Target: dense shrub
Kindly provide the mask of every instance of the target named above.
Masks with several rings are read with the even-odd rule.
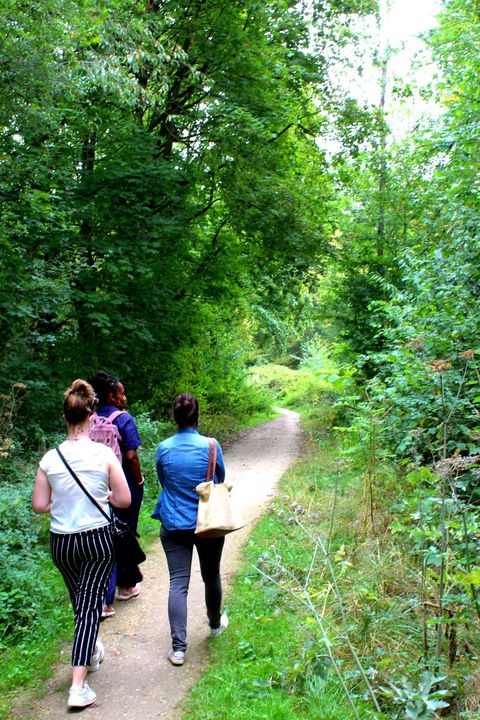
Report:
[[[31,501],[33,473],[31,478],[26,478],[24,483],[5,483],[0,486],[0,533],[2,540],[0,547],[0,575],[2,579],[0,597],[0,649],[15,642],[22,633],[41,615],[45,600],[50,591],[49,585],[41,575],[41,566],[48,553],[48,537],[46,529],[46,523],[36,518],[32,518]]]
[[[431,462],[456,453],[470,454],[478,452],[478,405],[480,398],[480,362],[476,355],[480,325],[480,313],[478,309],[478,283],[477,242],[467,241],[458,228],[460,236],[449,241],[448,247],[438,248],[426,258],[419,259],[408,255],[403,264],[406,287],[404,291],[395,293],[392,301],[383,307],[387,325],[382,330],[388,338],[388,350],[372,357],[379,371],[369,388],[370,399],[389,412],[385,440],[392,449],[401,456],[424,462]]]

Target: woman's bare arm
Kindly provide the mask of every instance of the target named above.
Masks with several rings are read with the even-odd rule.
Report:
[[[51,507],[51,489],[46,474],[39,468],[38,468],[35,480],[32,501],[32,507],[35,513],[41,514],[49,512]]]

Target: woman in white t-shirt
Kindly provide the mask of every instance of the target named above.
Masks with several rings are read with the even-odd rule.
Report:
[[[104,657],[104,649],[98,633],[103,598],[114,560],[113,543],[110,524],[79,486],[67,468],[56,449],[47,452],[40,461],[35,480],[32,503],[35,513],[51,513],[50,534],[52,558],[63,577],[70,595],[75,617],[75,631],[72,652],[72,682],[68,698],[68,708],[85,707],[95,702],[96,694],[85,681],[88,672],[97,670]],[[64,416],[67,427],[67,438],[59,447],[63,456],[84,487],[109,516],[109,504],[122,508],[128,507],[132,498],[121,465],[111,449],[89,439],[90,418],[94,410],[94,390],[85,380],[76,380],[64,395]]]

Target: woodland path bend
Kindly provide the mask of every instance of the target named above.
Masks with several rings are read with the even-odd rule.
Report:
[[[144,580],[141,595],[127,602],[116,602],[116,616],[101,623],[101,634],[106,650],[105,660],[98,672],[90,676],[90,682],[97,694],[97,703],[81,712],[85,720],[117,720],[124,718],[140,717],[144,720],[170,720],[176,717],[175,706],[185,697],[188,690],[200,678],[213,644],[207,643],[208,631],[204,608],[203,589],[195,553],[189,595],[188,646],[184,667],[172,667],[166,658],[170,643],[167,615],[168,574],[160,543],[153,546],[143,567]],[[280,417],[244,433],[224,450],[227,477],[234,486],[234,493],[242,508],[247,524],[245,528],[227,537],[222,562],[222,575],[227,593],[226,604],[228,608],[228,584],[241,559],[241,549],[256,521],[275,492],[277,482],[296,458],[301,442],[301,432],[298,413],[279,409]],[[49,682],[46,695],[27,713],[19,711],[18,716],[46,720],[59,720],[70,715],[66,709],[66,695],[70,680],[69,646],[65,650],[65,661],[56,668],[54,678]]]

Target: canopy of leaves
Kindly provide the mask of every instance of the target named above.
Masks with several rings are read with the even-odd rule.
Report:
[[[328,33],[314,42],[300,4],[279,0],[265,3],[213,0],[146,2],[84,0],[80,3],[49,0],[34,3],[0,4],[0,20],[7,31],[0,49],[0,184],[2,266],[0,270],[0,321],[3,341],[0,356],[4,388],[17,380],[38,391],[28,411],[46,419],[57,400],[50,391],[102,365],[121,375],[138,399],[151,397],[153,389],[168,400],[176,387],[192,380],[191,363],[208,363],[215,355],[214,347],[242,346],[248,339],[245,322],[263,317],[255,308],[282,316],[312,279],[311,268],[328,256],[329,240],[324,224],[332,183],[315,140],[323,125],[322,102],[328,102],[332,85],[326,74],[334,29],[348,24],[348,13],[359,11],[359,2],[315,9]]]

